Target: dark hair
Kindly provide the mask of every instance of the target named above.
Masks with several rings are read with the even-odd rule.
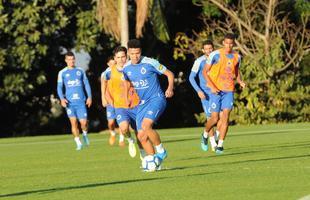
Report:
[[[202,45],[203,43],[203,47],[206,45],[211,45],[213,47],[214,46],[212,41],[210,40],[207,40],[203,41]]]
[[[113,51],[113,55],[115,55],[119,52],[125,52],[126,55],[127,53],[127,48],[123,46],[120,46],[116,47]]]
[[[74,53],[70,51],[69,51],[65,54],[66,58],[67,56],[70,57],[75,57]]]
[[[128,48],[141,48],[141,44],[139,40],[135,39],[130,39],[132,40],[129,40],[127,44]]]
[[[114,60],[114,57],[113,56],[109,56],[107,59],[107,62],[111,61],[109,60]]]
[[[227,33],[224,37],[224,39],[228,39],[235,40],[236,36],[235,38],[235,34],[231,33]]]

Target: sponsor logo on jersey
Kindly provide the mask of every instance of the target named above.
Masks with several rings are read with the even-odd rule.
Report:
[[[70,80],[67,82],[68,86],[69,87],[80,86],[81,84],[80,80],[76,79],[74,80]]]
[[[72,96],[72,100],[76,100],[80,99],[79,94],[78,93],[74,93]]]
[[[142,73],[140,74],[145,74],[146,73],[146,69],[143,67],[142,67],[140,72]]]

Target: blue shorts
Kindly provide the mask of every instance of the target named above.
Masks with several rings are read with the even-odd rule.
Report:
[[[209,99],[207,98],[203,99],[201,99],[202,106],[205,114],[208,118],[209,117],[211,116],[211,110],[209,104],[210,106],[209,101]]]
[[[202,106],[205,114],[208,118],[209,117],[211,116],[211,111],[209,105],[210,105],[209,103],[210,97],[210,93],[211,93],[209,89],[206,93],[206,91],[203,91],[205,96],[207,97],[205,99],[201,99]]]
[[[232,110],[233,106],[234,96],[234,92],[225,92],[221,91],[217,94],[211,93],[210,95],[210,99],[209,104],[211,113],[214,112],[219,112],[225,109]]]
[[[108,120],[112,120],[116,119],[115,108],[113,106],[109,105],[106,107],[106,116]]]
[[[166,107],[166,99],[163,97],[155,97],[146,102],[146,103],[138,105],[138,109],[136,117],[136,120],[137,130],[142,130],[142,123],[144,118],[147,118],[153,120],[154,124],[156,122],[164,111]]]
[[[85,104],[75,105],[70,105],[68,104],[67,108],[66,106],[66,111],[69,118],[76,118],[80,120],[85,119],[87,119],[87,111],[86,106]]]
[[[125,108],[115,108],[116,119],[119,126],[122,122],[126,121],[130,124],[132,128],[136,130],[136,117],[138,109],[138,106],[135,106],[137,107],[127,109]]]

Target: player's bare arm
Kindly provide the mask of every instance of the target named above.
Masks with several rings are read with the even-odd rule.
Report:
[[[243,90],[246,86],[246,83],[242,80],[240,72],[237,67],[237,78],[236,78],[238,83],[242,88]]]
[[[168,86],[166,92],[165,90],[165,95],[167,98],[171,98],[174,94],[173,90],[174,88],[174,75],[170,70],[166,69],[164,73],[165,77],[166,75],[168,79]]]
[[[107,82],[109,81],[102,79],[101,80],[101,94],[102,106],[105,107],[108,105],[108,101],[106,97],[107,89]]]

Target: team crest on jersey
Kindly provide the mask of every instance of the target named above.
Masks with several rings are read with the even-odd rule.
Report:
[[[67,113],[70,115],[72,112],[70,109],[67,109]]]
[[[117,120],[120,120],[121,119],[121,115],[117,115]]]
[[[71,75],[68,73],[64,76],[69,77]]]
[[[81,72],[79,71],[77,71],[76,74],[77,76],[81,76]]]
[[[145,74],[146,73],[146,69],[143,67],[142,67],[140,72],[142,73],[140,74]]]

